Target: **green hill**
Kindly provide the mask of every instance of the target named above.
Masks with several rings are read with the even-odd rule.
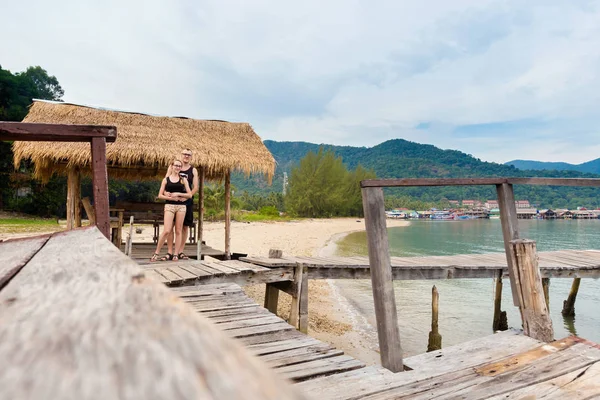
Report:
[[[341,156],[348,168],[353,169],[359,164],[368,169],[372,169],[379,178],[413,178],[424,177],[439,178],[462,177],[517,176],[530,177],[600,177],[596,175],[573,171],[535,171],[518,169],[511,165],[486,162],[456,150],[443,150],[431,145],[426,145],[395,138],[370,148],[364,147],[321,145],[304,142],[280,142],[268,140],[264,142],[277,161],[277,168],[273,184],[269,187],[262,176],[252,176],[247,180],[241,175],[233,176],[233,182],[238,193],[245,192],[263,194],[282,191],[283,177],[284,172],[290,173],[291,169],[310,151],[317,152],[320,146],[333,151],[337,156]],[[584,206],[591,208],[600,207],[600,189],[590,188],[529,186],[515,186],[515,196],[519,199],[526,199],[541,208],[550,207],[569,207]],[[495,189],[491,187],[467,186],[465,187],[407,188],[388,190],[388,195],[407,195],[425,201],[476,199],[484,200],[496,198]]]
[[[518,169],[531,170],[554,170],[561,171],[568,170],[586,173],[600,174],[600,158],[580,164],[572,164],[561,162],[544,162],[529,160],[515,160],[504,163],[507,165],[511,165]]]

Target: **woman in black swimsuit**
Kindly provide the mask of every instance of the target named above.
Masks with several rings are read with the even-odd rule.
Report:
[[[154,261],[179,260],[177,255],[181,252],[185,238],[183,238],[182,233],[183,224],[186,212],[186,208],[185,201],[192,196],[188,181],[179,176],[179,172],[182,166],[182,162],[177,159],[172,162],[171,173],[163,179],[157,198],[165,200],[164,219],[164,228],[159,238],[155,252],[149,261]],[[160,251],[166,239],[173,229],[174,225],[176,239],[174,256],[168,253],[165,257],[159,258]],[[171,194],[169,196],[165,195],[165,191]]]

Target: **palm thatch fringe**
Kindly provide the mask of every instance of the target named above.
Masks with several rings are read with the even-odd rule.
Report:
[[[176,117],[163,117],[94,108],[72,104],[35,100],[23,122],[96,125],[112,125],[117,127],[118,136],[116,141],[107,145],[106,156],[109,176],[113,178],[132,179],[153,179],[164,176],[167,167],[174,158],[180,158],[182,148],[190,148],[193,153],[193,165],[205,167],[206,178],[210,180],[222,180],[227,171],[239,171],[247,174],[263,174],[271,182],[275,168],[275,160],[260,138],[248,123],[234,123],[222,121],[200,120]],[[35,164],[35,177],[45,182],[54,174],[65,174],[71,168],[77,166],[85,173],[90,174],[91,152],[88,143],[30,142],[14,142],[13,147],[15,168],[19,166],[22,160],[29,159]]]

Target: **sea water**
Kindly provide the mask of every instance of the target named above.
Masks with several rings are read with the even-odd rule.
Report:
[[[406,356],[423,353],[427,348],[428,333],[431,329],[431,292],[433,284],[437,287],[440,296],[439,307],[439,331],[443,338],[444,347],[492,334],[494,287],[493,279],[452,279],[444,280],[394,281],[395,293],[402,346]],[[410,220],[409,226],[389,228],[388,233],[391,256],[407,256],[477,254],[504,251],[500,220],[481,219],[458,221],[432,221]],[[563,301],[567,298],[572,282],[571,278],[553,278],[550,285],[550,311],[556,339],[573,334],[600,343],[600,280],[582,279],[575,307],[576,317],[564,318],[561,313]],[[600,249],[600,220],[518,220],[520,238],[536,240],[538,251],[576,249]],[[377,348],[374,309],[370,280],[334,280],[336,294],[343,299],[357,323],[356,329],[363,333],[370,347]],[[367,255],[366,232],[351,233],[338,243],[337,254],[341,256]],[[503,283],[502,310],[507,311],[509,327],[521,328],[520,311],[513,305],[509,279],[505,279]]]

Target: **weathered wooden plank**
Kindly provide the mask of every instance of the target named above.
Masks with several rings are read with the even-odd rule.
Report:
[[[162,267],[155,267],[154,271],[159,273],[169,280],[170,281],[166,284],[178,284],[183,282],[184,280],[183,278],[171,270],[166,266]]]
[[[91,125],[54,124],[38,123],[8,122],[2,121],[0,124],[0,140],[35,141],[83,142],[88,142],[93,138],[103,138],[108,142],[114,142],[117,137],[117,129],[113,126]]]
[[[170,266],[169,265],[168,270],[172,272],[178,276],[182,279],[182,282],[187,282],[194,281],[199,277],[196,275],[191,273],[183,268],[176,266]]]
[[[285,356],[269,359],[264,359],[273,355],[261,357],[271,368],[280,368],[286,366],[299,364],[343,355],[343,351],[322,345],[318,350],[309,351],[305,348],[291,351]]]
[[[155,280],[161,283],[165,284],[170,282],[170,280],[164,276],[153,269],[149,269],[144,271],[144,275],[151,279]]]
[[[344,355],[318,360],[277,368],[276,372],[282,376],[296,381],[300,381],[312,378],[313,377],[325,375],[363,368],[365,364],[351,357]]]
[[[490,398],[490,400],[497,400],[504,399],[508,400],[525,399],[588,399],[600,397],[600,361],[588,366],[584,367],[567,374],[561,375],[555,378],[532,385],[528,386]]]
[[[2,263],[0,263],[0,290],[7,284],[46,243],[49,239],[51,235],[45,235],[34,238],[11,240],[0,242],[0,254],[2,254]]]
[[[460,186],[483,185],[519,184],[538,185],[575,186],[596,187],[600,186],[600,179],[588,178],[527,178],[509,177],[507,178],[415,178],[393,179],[374,179],[361,181],[361,188],[374,187],[396,187],[419,186]]]
[[[520,306],[518,295],[518,276],[512,261],[510,241],[519,239],[518,222],[514,197],[513,186],[509,184],[498,184],[496,188],[500,213],[500,217],[502,229],[505,251],[506,261],[508,269],[513,300],[513,304],[518,307]]]
[[[0,376],[1,397],[8,399],[70,399],[145,398],[149,399],[244,398],[299,398],[293,389],[275,377],[273,373],[259,364],[237,343],[224,337],[218,329],[206,319],[198,316],[163,285],[145,278],[135,264],[112,245],[96,228],[56,233],[0,293],[0,359],[9,360]]]
[[[239,340],[247,346],[259,344],[272,343],[284,340],[290,340],[298,338],[303,338],[306,336],[292,328],[288,325],[291,329],[290,330],[280,331],[259,335],[239,338]]]
[[[471,368],[463,369],[437,376],[432,378],[411,383],[380,392],[371,396],[364,396],[365,399],[380,399],[395,398],[406,396],[417,399],[429,398],[444,399],[454,398],[477,399],[486,398],[533,384],[554,378],[559,375],[568,373],[593,363],[600,357],[600,350],[581,343],[577,343],[573,345],[563,346],[558,345],[554,346],[546,345],[501,361],[495,361],[487,365],[483,365],[476,369]]]
[[[232,320],[223,322],[218,325],[219,329],[226,330],[236,329],[255,326],[266,325],[283,322],[281,319],[271,314],[266,314],[255,318],[245,319]]]
[[[180,268],[185,270],[199,278],[201,277],[212,276],[212,272],[208,272],[203,269],[200,268],[196,265],[189,263],[187,264],[183,264],[179,265]]]
[[[257,304],[253,307],[242,307],[244,308],[231,307],[226,309],[216,310],[199,310],[202,315],[211,319],[225,316],[244,315],[249,315],[261,312],[262,308]]]
[[[106,238],[110,239],[109,195],[108,192],[108,183],[106,157],[106,138],[102,137],[91,137],[91,158],[92,180],[92,188],[94,199],[94,204],[96,225]]]
[[[290,257],[284,257],[276,259],[266,258],[268,257],[252,256],[242,257],[239,260],[250,263],[255,264],[269,268],[280,267],[294,267],[297,263],[295,259]]]
[[[303,338],[298,338],[285,340],[281,340],[276,342],[256,344],[247,346],[249,351],[256,355],[264,355],[283,351],[295,349],[308,346],[316,345],[322,342],[317,340],[310,337],[305,337]]]
[[[221,323],[237,321],[255,319],[260,318],[272,315],[262,308],[258,307],[255,311],[251,311],[241,314],[226,315],[216,316],[210,316],[211,321],[217,324],[221,324]]]
[[[393,372],[403,371],[402,354],[394,291],[392,283],[392,271],[389,250],[383,192],[382,188],[362,188],[362,196],[369,253],[369,260],[377,326],[378,337],[382,366],[389,369]]]
[[[228,336],[235,338],[239,338],[247,336],[263,335],[280,331],[284,331],[293,330],[294,328],[288,324],[282,321],[276,323],[251,327],[241,328],[224,331]]]
[[[203,261],[201,266],[214,269],[225,274],[238,274],[241,272],[237,269],[236,269],[229,267],[222,263],[216,262],[211,262]]]

